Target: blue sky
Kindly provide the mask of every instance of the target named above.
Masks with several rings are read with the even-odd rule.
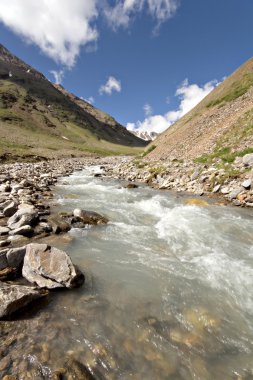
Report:
[[[15,54],[47,76],[51,81],[55,80],[52,70],[62,74],[62,85],[68,90],[83,98],[93,100],[95,106],[107,112],[129,128],[139,128],[143,130],[156,130],[161,132],[184,114],[199,101],[221,81],[252,56],[253,16],[253,0],[92,0],[5,0],[0,0],[0,42]]]

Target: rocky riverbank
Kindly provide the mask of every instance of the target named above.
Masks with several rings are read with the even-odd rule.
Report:
[[[96,159],[85,159],[57,160],[37,163],[21,163],[0,165],[0,294],[1,303],[0,310],[0,318],[7,317],[36,299],[49,294],[43,289],[52,289],[62,287],[70,288],[80,286],[84,281],[84,276],[72,262],[68,254],[47,244],[43,244],[43,238],[47,237],[52,234],[59,234],[67,232],[73,227],[83,228],[88,224],[105,224],[108,220],[104,217],[94,212],[76,209],[71,213],[51,214],[50,203],[53,197],[52,188],[59,177],[70,175],[73,171],[80,170],[86,165],[96,164]],[[11,281],[21,277],[25,278],[28,286],[17,285]],[[32,288],[29,284],[36,285]],[[2,281],[8,281],[8,285]]]
[[[115,163],[113,167],[107,166],[105,168],[106,175],[131,182],[140,182],[145,183],[157,189],[191,193],[200,196],[218,197],[225,203],[231,203],[236,206],[249,207],[253,207],[253,154],[248,154],[243,157],[237,157],[233,163],[223,163],[221,159],[211,163],[199,163],[188,160],[171,160],[149,161],[142,159],[136,159],[132,160],[125,158],[119,163]]]

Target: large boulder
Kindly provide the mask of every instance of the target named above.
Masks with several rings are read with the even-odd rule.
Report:
[[[24,307],[31,302],[46,295],[48,293],[42,290],[31,287],[18,285],[12,285],[1,283],[0,286],[0,318],[8,316],[20,309]]]
[[[22,272],[23,276],[30,282],[35,284],[41,288],[46,288],[51,289],[64,287],[71,288],[79,286],[84,282],[84,275],[73,265],[69,256],[63,251],[45,244],[38,244],[32,243],[27,245]]]
[[[106,224],[108,223],[108,219],[105,217],[97,213],[92,211],[88,211],[80,209],[75,209],[73,212],[73,214],[75,218],[79,218],[84,224],[96,225],[101,224]]]
[[[11,217],[9,219],[7,224],[10,229],[15,230],[23,226],[28,225],[35,225],[38,219],[38,214],[36,210],[31,208],[21,208]]]

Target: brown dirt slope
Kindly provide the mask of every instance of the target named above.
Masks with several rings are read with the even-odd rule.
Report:
[[[251,151],[253,146],[253,57],[237,69],[234,73],[218,86],[192,110],[162,134],[147,148],[150,152],[145,159],[155,160],[162,159],[194,159],[198,158],[203,160],[216,157],[222,157],[224,154],[233,156],[236,152],[240,154]]]

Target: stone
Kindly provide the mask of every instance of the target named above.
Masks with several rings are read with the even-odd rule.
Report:
[[[27,245],[22,272],[23,275],[29,282],[37,284],[41,288],[46,288],[50,289],[62,287],[73,288],[81,285],[84,281],[84,276],[73,264],[69,256],[63,251],[45,244],[38,244],[32,243]]]
[[[1,247],[5,247],[9,245],[10,245],[10,241],[9,241],[5,239],[6,240],[0,240],[0,249]]]
[[[22,267],[26,250],[26,246],[22,246],[24,247],[13,248],[8,250],[6,255],[8,264],[10,267],[17,268],[17,269],[21,267]]]
[[[231,200],[236,199],[238,195],[239,195],[242,190],[241,188],[238,188],[233,190],[229,193],[228,198]]]
[[[10,237],[12,235],[17,235],[28,236],[28,237],[32,235],[34,230],[33,229],[30,225],[25,225],[23,226],[18,228],[14,230],[11,230],[9,233]]]
[[[7,257],[6,257],[8,250],[9,249],[4,249],[0,251],[0,270],[5,269],[7,267],[8,267]]]
[[[38,216],[37,211],[29,208],[23,208],[25,209],[20,209],[11,217],[9,219],[7,224],[10,229],[16,229],[26,225],[33,225],[36,223]]]
[[[18,310],[24,307],[31,302],[48,294],[48,292],[37,289],[33,287],[18,285],[12,285],[1,283],[0,286],[0,318],[8,316],[12,314]]]
[[[74,217],[79,218],[80,218],[83,223],[88,224],[95,225],[102,224],[106,224],[108,223],[108,219],[105,217],[95,212],[78,209],[75,209],[73,212]]]
[[[54,216],[50,216],[50,218],[48,218],[49,228],[51,227],[51,229],[55,234],[59,234],[63,232],[68,232],[71,228],[71,226],[64,220],[59,216],[55,215]]]
[[[9,228],[5,227],[1,227],[0,225],[0,236],[8,235],[9,231]]]
[[[242,163],[243,161],[244,166],[253,166],[253,153],[249,153],[251,154],[245,154],[247,155],[243,156]]]
[[[28,239],[28,238],[22,235],[12,235],[14,236],[9,236],[7,241],[12,244],[23,244],[30,239]]]
[[[213,192],[212,190],[213,193],[217,193],[220,189],[221,186],[222,185],[218,184],[213,188]]]
[[[130,183],[126,185],[125,188],[131,189],[138,188],[138,185],[137,185],[133,183]]]
[[[10,217],[14,215],[17,210],[17,206],[16,202],[12,201],[9,205],[4,208],[3,213],[5,217]]]
[[[224,195],[228,194],[230,191],[228,187],[222,187],[220,192]]]
[[[243,181],[242,186],[246,189],[250,189],[251,187],[251,180],[249,179],[247,179]]]
[[[200,174],[199,170],[195,170],[191,176],[191,181],[193,181],[197,179],[198,178]]]
[[[17,274],[16,268],[9,267],[5,267],[7,268],[0,270],[0,280],[3,281],[9,281],[15,279]]]

